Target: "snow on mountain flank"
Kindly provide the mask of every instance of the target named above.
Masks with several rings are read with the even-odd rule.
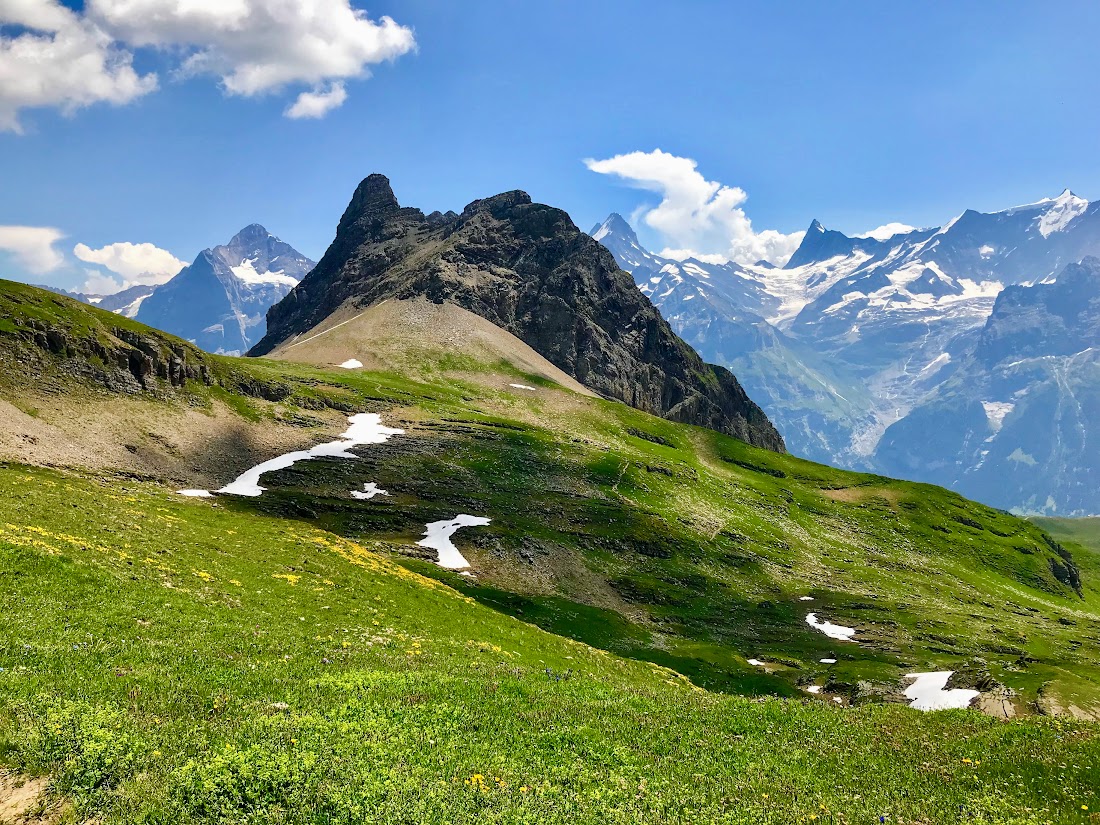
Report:
[[[982,405],[984,409],[991,428],[995,433],[1001,430],[1005,417],[1013,411],[1015,407],[1015,403],[1011,402],[1003,402],[983,401]]]
[[[286,274],[281,270],[259,273],[255,268],[255,258],[244,259],[241,264],[230,268],[234,275],[243,282],[251,285],[262,284],[281,284],[292,287],[298,285],[298,280]]]
[[[1037,220],[1039,232],[1045,238],[1056,232],[1062,231],[1075,219],[1085,212],[1089,205],[1088,201],[1073,194],[1070,190],[1066,189],[1060,196],[1052,201],[1052,205]]]

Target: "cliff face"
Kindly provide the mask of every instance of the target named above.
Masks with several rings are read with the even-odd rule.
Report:
[[[340,222],[334,242],[314,270],[268,313],[268,333],[249,354],[262,356],[289,339],[307,332],[349,300],[365,308],[382,300],[424,296],[437,303],[452,302],[483,317],[520,338],[548,360],[596,392],[660,416],[725,432],[752,444],[777,451],[785,449],[781,436],[728,370],[705,364],[694,350],[679,338],[605,248],[577,229],[565,211],[533,202],[525,192],[513,191],[471,203],[460,215],[423,212],[400,206],[385,176],[372,175],[360,184]]]

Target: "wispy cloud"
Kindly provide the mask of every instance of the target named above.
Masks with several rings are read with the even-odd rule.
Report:
[[[0,251],[8,253],[13,256],[20,265],[30,272],[36,274],[44,274],[54,271],[63,265],[65,261],[63,254],[54,246],[65,236],[59,229],[49,227],[15,226],[0,226]]]
[[[696,161],[656,149],[651,152],[636,151],[602,160],[589,159],[584,162],[591,171],[621,178],[632,186],[659,194],[662,200],[656,207],[646,206],[635,212],[635,216],[660,233],[668,246],[661,255],[680,259],[694,257],[709,261],[730,260],[740,263],[754,263],[761,260],[783,264],[797,248],[804,232],[786,234],[773,230],[756,231],[742,207],[749,197],[743,189],[708,180],[698,171]]]

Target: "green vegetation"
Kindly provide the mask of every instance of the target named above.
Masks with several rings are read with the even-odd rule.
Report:
[[[162,481],[121,473],[0,466],[0,765],[30,776],[49,776],[64,819],[108,823],[575,822],[1004,822],[1081,822],[1100,807],[1100,728],[1078,719],[1100,708],[1100,559],[1076,525],[1032,524],[934,487],[851,473],[756,449],[716,433],[657,419],[620,404],[578,396],[513,368],[421,352],[413,369],[374,373],[210,356],[150,329],[37,290],[0,284],[0,353],[0,393],[48,425],[63,404],[107,414],[126,396],[165,416],[222,409],[232,425],[221,449],[275,424],[316,428],[331,441],[332,412],[376,411],[406,434],[355,450],[361,458],[313,460],[264,476],[260,498],[183,499]],[[956,669],[977,686],[1005,685],[1004,706],[1024,718],[1006,722],[965,710],[922,715],[899,704],[907,672]],[[97,364],[93,342],[113,353],[144,346],[206,368],[205,378],[117,385],[110,363]],[[469,578],[436,566],[434,553],[414,546],[426,523],[464,513],[489,517],[491,525],[461,530],[455,540],[477,574]],[[857,630],[858,643],[832,640],[805,622],[807,612]],[[360,502],[349,494],[374,481],[391,495]],[[27,332],[63,331],[44,346]],[[509,389],[517,378],[537,391]]]
[[[536,822],[839,822],[903,821],[1039,823],[1085,821],[1100,786],[1100,744],[1095,727],[1065,719],[1034,718],[1008,724],[964,711],[925,715],[891,704],[842,709],[818,702],[746,698],[701,692],[664,670],[603,654],[501,615],[388,561],[382,544],[355,544],[314,528],[167,494],[155,484],[7,465],[0,470],[0,590],[5,631],[0,646],[0,762],[28,775],[50,775],[73,823],[93,816],[101,823]]]

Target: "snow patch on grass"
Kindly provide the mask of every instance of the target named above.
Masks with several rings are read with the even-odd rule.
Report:
[[[369,500],[379,495],[389,496],[388,491],[382,489],[374,482],[364,483],[362,492],[354,490],[350,492],[351,497],[358,500]]]
[[[354,453],[349,452],[350,448],[361,445],[383,443],[392,436],[405,433],[403,429],[387,427],[381,423],[381,416],[376,413],[363,413],[349,416],[349,426],[338,441],[323,443],[308,450],[291,452],[271,459],[253,467],[216,492],[223,494],[257,497],[266,489],[258,483],[263,474],[290,467],[300,461],[316,458],[357,458]],[[178,493],[194,497],[209,497],[211,492],[203,490],[186,490]]]
[[[853,628],[849,628],[831,623],[831,622],[819,620],[815,613],[809,613],[806,617],[807,624],[823,633],[829,637],[834,639],[848,641],[854,641],[853,637],[857,631]]]
[[[491,523],[490,518],[460,514],[453,519],[433,522],[426,525],[425,537],[421,541],[417,542],[418,546],[434,549],[438,552],[438,562],[439,566],[450,569],[459,569],[471,566],[451,541],[450,537],[460,528],[474,526],[485,526]]]
[[[338,365],[340,368],[347,369],[358,369],[364,366],[362,362],[358,360],[353,358],[346,361]]]
[[[926,711],[969,707],[971,701],[979,695],[979,691],[968,689],[946,689],[947,683],[954,671],[909,673],[905,678],[914,679],[913,683],[903,691],[910,700],[909,707]]]

